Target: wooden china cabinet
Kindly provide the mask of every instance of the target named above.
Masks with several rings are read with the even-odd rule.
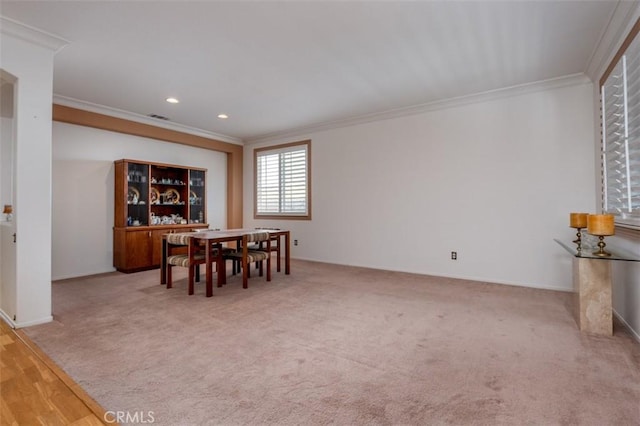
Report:
[[[185,232],[198,228],[207,228],[206,215],[206,169],[122,159],[115,162],[115,203],[114,226],[114,267],[121,272],[132,272],[159,267],[161,259],[161,243],[163,234],[175,232]]]

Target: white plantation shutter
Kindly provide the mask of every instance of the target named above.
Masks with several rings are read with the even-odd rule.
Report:
[[[308,182],[309,176],[309,146],[308,141],[300,144],[295,144],[261,150],[256,150],[256,162],[255,166],[256,174],[256,216],[264,215],[269,216],[273,215],[292,216],[309,216],[309,208]]]
[[[616,222],[634,226],[640,226],[640,38],[636,38],[628,47],[604,82],[601,88],[602,114],[603,196],[603,207],[606,212],[616,215]]]
[[[257,189],[258,211],[262,213],[278,213],[280,210],[280,200],[279,165],[279,154],[258,155],[257,171]]]

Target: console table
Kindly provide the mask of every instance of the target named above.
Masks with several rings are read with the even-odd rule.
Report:
[[[573,256],[573,281],[574,303],[574,315],[580,330],[589,333],[611,336],[613,332],[611,261],[640,261],[640,256],[623,250],[612,248],[607,243],[606,250],[612,254],[606,257],[595,256],[591,253],[597,249],[584,247],[579,253],[576,247],[570,246],[555,238],[555,241]]]

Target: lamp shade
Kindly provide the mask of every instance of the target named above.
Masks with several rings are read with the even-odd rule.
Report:
[[[575,228],[586,228],[587,226],[587,221],[588,213],[570,213],[570,227]]]
[[[590,234],[598,236],[603,236],[614,235],[615,230],[614,221],[614,216],[610,214],[594,214],[588,216],[587,225],[587,229]]]
[[[4,205],[3,214],[11,214],[12,212],[12,205]]]

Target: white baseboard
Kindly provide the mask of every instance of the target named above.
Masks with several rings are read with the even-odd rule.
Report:
[[[2,318],[11,328],[15,329],[16,327],[16,325],[9,315],[1,309],[0,310],[0,318]]]
[[[60,275],[52,276],[52,282],[57,281],[75,278],[84,277],[103,274],[117,271],[112,266],[111,268],[104,270],[103,269],[91,271],[73,272],[68,273]]]
[[[53,320],[53,316],[48,316],[46,317],[34,320],[22,322],[18,321],[19,322],[13,322],[15,323],[15,327],[13,328],[22,328],[37,325],[46,323],[54,321]]]
[[[474,281],[479,283],[496,284],[521,287],[564,292],[571,292],[573,287],[539,285],[535,283],[514,281],[515,280],[499,280],[491,278],[486,278],[468,275],[460,275],[443,273],[438,271],[422,271],[394,269],[375,268],[369,265],[348,263],[341,263],[334,261],[319,260],[301,257],[291,257],[291,259],[347,266],[377,270],[420,275],[463,280],[470,281]]]
[[[30,321],[21,322],[17,322],[12,319],[7,313],[0,309],[0,316],[11,328],[16,329],[37,325],[47,323],[53,321],[53,316],[48,316],[43,318]]]
[[[620,314],[614,309],[613,312],[614,316],[626,327],[638,343],[640,343],[640,334],[630,326]]]

